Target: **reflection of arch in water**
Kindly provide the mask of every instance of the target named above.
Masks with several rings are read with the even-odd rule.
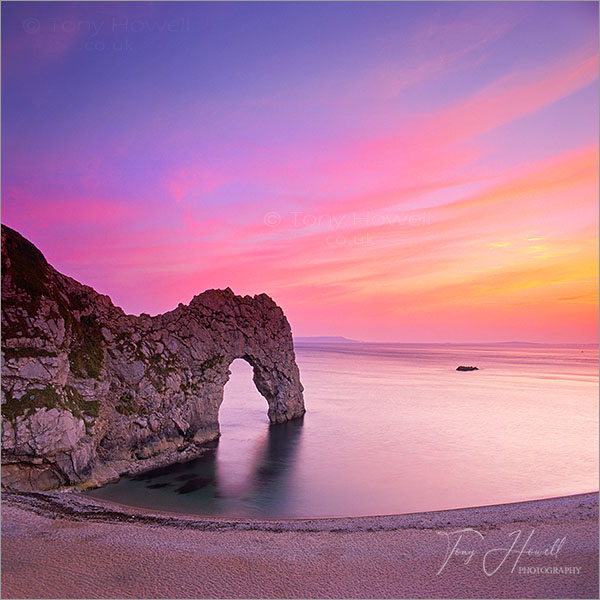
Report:
[[[281,512],[289,492],[289,484],[301,438],[303,418],[288,422],[269,426],[266,435],[261,442],[248,478],[248,484],[241,495],[230,496],[223,493],[222,478],[219,473],[218,452],[219,440],[207,444],[204,455],[189,462],[174,464],[137,475],[133,479],[144,482],[148,490],[166,488],[180,495],[188,495],[193,499],[198,513],[223,514],[243,503],[240,513],[259,513],[266,516],[275,511]]]
[[[294,470],[294,465],[300,441],[303,422],[303,417],[295,420],[280,424],[269,424],[266,434],[253,453],[255,457],[244,480],[244,485],[238,486],[235,492],[231,494],[231,486],[225,486],[222,482],[228,478],[223,472],[224,465],[217,464],[216,475],[221,481],[219,487],[230,500],[235,499],[250,503],[258,508],[280,505],[288,490],[289,477]],[[224,492],[229,487],[229,493]],[[218,450],[216,458],[218,463]]]
[[[295,420],[279,424],[273,424],[269,425],[268,433],[259,457],[254,467],[254,484],[260,487],[285,476],[295,458],[300,439],[304,418],[302,417]]]
[[[294,470],[294,465],[300,443],[303,424],[303,418],[280,424],[270,425],[266,439],[263,444],[253,468],[251,483],[251,487],[247,495],[253,503],[263,509],[280,507],[289,493],[290,478]]]
[[[224,390],[225,401],[221,407],[223,432],[217,453],[219,488],[224,497],[234,502],[258,500],[263,497],[267,499],[273,495],[280,495],[286,487],[285,482],[295,456],[303,420],[302,418],[277,425],[266,426],[261,408],[264,398],[260,398],[260,392],[251,384],[252,366],[242,359],[234,361],[230,369],[231,376]]]

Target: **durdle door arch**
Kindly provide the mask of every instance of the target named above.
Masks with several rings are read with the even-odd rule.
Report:
[[[252,366],[254,383],[268,404],[268,417],[273,424],[301,417],[305,412],[302,387],[294,352],[291,328],[281,308],[266,294],[238,297],[230,290],[208,290],[170,312],[152,317],[127,315],[107,297],[57,272],[34,246],[16,232],[2,226],[2,331],[3,335],[2,398],[2,479],[5,489],[47,489],[64,485],[97,485],[117,478],[122,473],[132,473],[192,457],[202,452],[200,445],[219,436],[218,414],[232,361],[240,357]]]

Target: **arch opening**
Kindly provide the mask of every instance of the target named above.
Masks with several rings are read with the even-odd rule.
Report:
[[[219,411],[220,436],[216,453],[216,475],[219,482],[219,493],[226,499],[260,505],[279,502],[287,489],[286,481],[295,459],[303,423],[303,417],[282,423],[273,423],[271,417],[273,396],[269,399],[261,388],[260,370],[251,357],[244,356],[233,360],[229,367],[230,376],[223,390],[223,399]],[[266,400],[268,411],[264,410]]]
[[[261,392],[257,386],[255,380],[256,369],[249,358],[244,357],[233,360],[229,367],[229,376],[223,390],[223,400],[219,408],[219,421],[223,435],[223,428],[227,429],[236,425],[246,424],[258,426],[269,423],[268,415],[269,401]]]
[[[265,443],[269,431],[268,401],[259,391],[254,381],[255,366],[246,357],[233,360],[229,367],[230,373],[228,382],[224,385],[223,400],[219,409],[219,425],[221,434],[217,450],[217,468],[221,493],[226,497],[239,496],[251,487],[257,457]]]

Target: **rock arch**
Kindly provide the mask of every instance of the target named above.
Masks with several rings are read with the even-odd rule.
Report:
[[[180,325],[174,332],[174,339],[184,341],[183,348],[176,343],[174,349],[180,357],[185,356],[191,374],[190,379],[197,387],[196,404],[190,406],[190,429],[197,439],[214,439],[218,434],[218,412],[223,399],[224,386],[229,379],[231,363],[238,358],[244,360],[253,368],[253,381],[258,391],[268,403],[268,415],[271,423],[280,423],[302,416],[305,411],[299,372],[295,359],[291,330],[283,312],[266,294],[250,297],[236,297],[229,288],[225,290],[209,290],[195,297],[189,306],[180,305],[176,311],[161,316]]]
[[[197,456],[203,450],[201,444],[219,437],[218,414],[232,361],[240,357],[252,365],[254,383],[267,402],[270,422],[281,423],[304,415],[303,388],[295,358],[290,326],[281,308],[266,294],[239,297],[230,290],[209,290],[193,298],[189,305],[180,304],[175,310],[159,315],[127,315],[108,298],[54,270],[36,247],[14,231],[2,225],[2,358],[2,438],[3,486],[10,489],[42,489],[65,483],[101,484],[122,475]]]

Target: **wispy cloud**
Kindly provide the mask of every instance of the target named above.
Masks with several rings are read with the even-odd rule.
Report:
[[[163,312],[208,287],[231,287],[238,293],[268,292],[283,304],[297,334],[340,334],[366,339],[461,340],[505,338],[591,341],[596,331],[598,212],[597,33],[566,4],[547,10],[540,6],[374,3],[372,15],[389,14],[389,19],[364,20],[363,7],[350,5],[335,23],[287,22],[284,7],[277,14],[277,26],[263,29],[260,19],[248,21],[253,5],[240,12],[231,6],[215,17],[203,3],[79,7],[70,17],[70,4],[54,9],[57,17],[85,22],[111,17],[161,20],[184,13],[198,30],[172,38],[148,33],[136,36],[130,53],[81,52],[83,26],[52,32],[48,14],[23,6],[3,19],[3,64],[15,82],[3,100],[3,220],[34,239],[58,267],[108,293],[129,311]],[[23,29],[25,19],[38,19],[35,33]],[[558,133],[548,145],[548,128]],[[527,148],[520,130],[527,129]]]

